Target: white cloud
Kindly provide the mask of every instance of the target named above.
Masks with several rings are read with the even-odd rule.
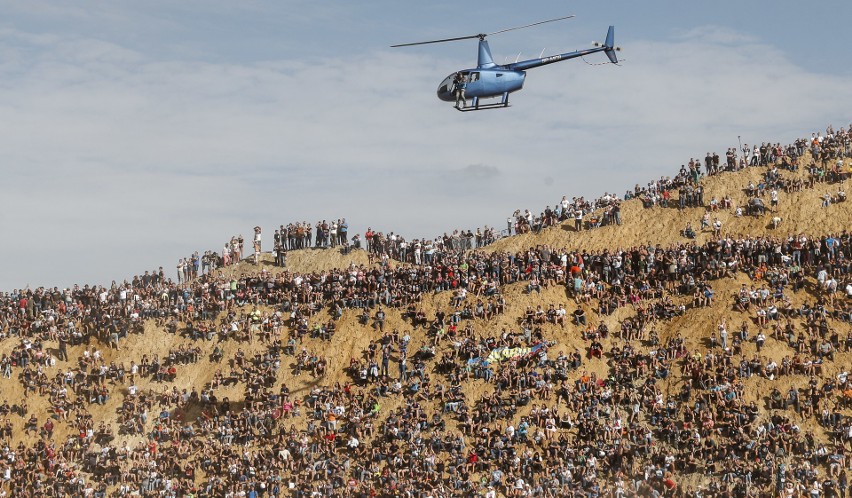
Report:
[[[473,180],[488,180],[499,176],[500,172],[499,168],[490,165],[482,164],[470,164],[459,171],[466,179]]]
[[[623,67],[591,66],[575,61],[530,71],[524,91],[512,96],[513,108],[479,113],[459,113],[434,97],[438,81],[470,59],[445,60],[426,51],[379,50],[357,57],[228,63],[186,58],[181,47],[157,57],[111,40],[68,35],[43,35],[7,28],[0,31],[0,113],[0,160],[4,165],[0,222],[7,237],[0,258],[8,263],[0,277],[0,288],[119,279],[172,262],[197,249],[218,249],[225,239],[258,224],[271,228],[283,222],[347,216],[355,231],[370,225],[412,236],[432,236],[442,231],[501,223],[516,208],[538,210],[565,195],[589,195],[619,191],[675,171],[678,165],[709,150],[722,151],[742,134],[744,141],[783,140],[849,117],[838,114],[852,98],[851,78],[807,73],[777,50],[739,33],[710,27],[682,34],[671,42],[632,40],[622,53]],[[605,60],[600,55],[587,58],[591,64]]]

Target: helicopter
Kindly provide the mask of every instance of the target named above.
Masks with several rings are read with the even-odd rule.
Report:
[[[487,33],[419,42],[392,45],[391,48],[403,47],[456,41],[479,38],[477,67],[454,72],[445,78],[438,87],[437,96],[443,102],[456,102],[456,109],[463,112],[509,107],[509,95],[523,88],[527,70],[600,52],[604,52],[612,64],[619,64],[616,52],[622,48],[614,46],[614,26],[609,26],[604,44],[594,42],[593,48],[500,65],[494,62],[486,37],[502,33],[575,17],[570,15]],[[500,98],[500,102],[482,103],[481,99]],[[467,99],[471,99],[471,107],[467,106]]]

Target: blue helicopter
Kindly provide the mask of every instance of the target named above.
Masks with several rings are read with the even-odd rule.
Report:
[[[576,17],[572,15],[547,20],[485,34],[480,34],[420,42],[392,45],[391,48],[447,42],[478,38],[479,42],[477,67],[458,71],[451,74],[440,83],[437,92],[438,99],[448,102],[456,101],[456,110],[469,111],[497,108],[509,107],[509,94],[522,89],[526,75],[526,70],[588,55],[603,51],[611,63],[618,64],[617,52],[621,48],[614,46],[614,26],[610,26],[603,44],[595,43],[593,48],[501,65],[494,63],[486,37],[492,35]],[[500,102],[480,103],[481,99],[500,98]],[[471,99],[471,106],[467,106],[467,99]]]

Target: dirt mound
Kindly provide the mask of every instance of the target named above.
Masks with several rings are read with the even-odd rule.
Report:
[[[106,365],[114,363],[129,371],[131,362],[142,363],[143,357],[164,359],[182,347],[200,347],[197,361],[177,365],[173,380],[162,382],[148,376],[137,379],[135,387],[156,397],[168,397],[170,393],[205,389],[219,374],[228,376],[238,353],[247,358],[265,355],[269,345],[258,340],[193,340],[185,335],[191,321],[189,313],[168,327],[168,319],[146,321],[144,328],[121,341],[117,350],[98,340],[68,348],[69,360],[44,367],[47,377],[75,367],[86,351],[100,350]],[[636,306],[623,306],[610,315],[600,314],[593,303],[577,301],[564,285],[551,285],[531,294],[523,282],[502,286],[501,293],[506,301],[506,311],[488,320],[461,320],[460,328],[470,324],[476,337],[496,337],[521,330],[521,319],[528,308],[566,305],[569,319],[574,310],[582,307],[588,316],[588,325],[542,323],[538,332],[554,344],[547,355],[551,358],[578,350],[583,356],[583,367],[568,374],[570,383],[588,373],[602,380],[612,374],[611,348],[624,346],[617,336],[621,321],[637,314]],[[687,240],[680,233],[688,221],[697,229],[706,209],[678,209],[676,200],[668,207],[645,208],[639,199],[623,202],[621,226],[609,226],[576,232],[570,222],[537,233],[505,238],[488,247],[488,251],[518,251],[544,244],[554,247],[598,249],[626,248],[651,243],[666,246]],[[797,192],[782,192],[777,210],[759,217],[737,216],[732,208],[711,213],[722,222],[722,233],[773,237],[800,233],[819,235],[846,230],[852,220],[852,205],[847,202],[822,207],[822,195],[838,190],[838,185],[817,184]],[[355,382],[349,362],[363,360],[365,350],[382,336],[370,322],[362,323],[359,310],[345,309],[336,321],[336,333],[327,341],[307,335],[295,348],[328,363],[325,375],[319,377],[297,372],[295,357],[285,355],[270,391],[277,392],[284,384],[298,400],[315,388]],[[742,272],[732,277],[712,281],[716,300],[708,307],[692,307],[691,296],[676,296],[672,305],[686,308],[680,316],[653,321],[650,325],[662,342],[674,337],[683,337],[687,351],[704,353],[723,318],[732,330],[745,321],[756,334],[752,316],[733,307],[735,293],[743,286],[755,283]],[[338,249],[307,249],[287,253],[287,272],[308,274],[336,268],[371,267],[367,252],[355,249],[346,254]],[[748,168],[738,173],[727,173],[704,179],[705,199],[730,197],[736,208],[749,200],[743,190],[750,182],[759,183],[765,168]],[[452,339],[438,341],[422,327],[415,329],[403,315],[405,308],[388,308],[384,329],[411,335],[410,352],[436,345],[436,358],[453,351]],[[790,387],[806,388],[808,376],[794,375],[771,380],[757,375],[744,380],[744,403],[756,402],[762,419],[773,413],[766,409],[769,389],[776,388],[785,393]],[[0,378],[0,388],[10,404],[27,405],[27,415],[36,413],[43,419],[50,411],[49,392],[25,391],[17,368],[12,378]],[[117,419],[130,383],[106,381],[110,396],[103,404],[81,402],[95,425],[106,424],[117,434],[121,428]],[[234,317],[221,313],[214,319],[215,333],[255,310],[265,320],[280,314],[286,323],[290,313],[262,302],[248,302],[233,307]],[[742,357],[780,362],[792,353],[788,344],[771,337],[760,353],[752,341],[742,344]],[[285,270],[274,266],[271,255],[264,254],[258,267],[248,261],[215,271],[219,276],[240,279],[266,272],[276,274]],[[455,313],[450,290],[426,294],[416,307],[432,318],[438,310]],[[583,338],[583,331],[604,323],[612,333],[603,341],[604,358],[586,358],[589,341]],[[473,378],[460,385],[470,405],[493,392],[493,385]],[[12,415],[10,445],[36,443],[37,436],[23,431],[27,417]],[[804,290],[790,295],[792,308],[816,301],[816,281],[809,275]],[[665,397],[674,397],[688,380],[677,370],[659,383]],[[245,402],[245,389],[240,383],[218,387],[215,395],[238,404]],[[825,364],[823,376],[833,376],[852,364],[852,353],[844,352]],[[53,439],[61,441],[80,432],[80,425],[71,417],[59,422]],[[383,399],[377,428],[387,415],[406,403],[403,396],[395,395]],[[333,320],[329,306],[324,306],[309,318],[310,328]],[[820,442],[828,439],[813,417],[800,423],[805,431],[812,431]],[[9,353],[20,341],[13,336],[0,342],[0,352]],[[125,435],[119,438],[133,446],[145,441],[145,437]],[[182,414],[189,423],[204,415],[200,408]],[[847,333],[850,325],[829,318],[830,326]],[[807,173],[782,171],[783,177],[807,180]],[[301,430],[308,425],[308,417],[287,420]],[[712,236],[709,230],[699,231],[696,241],[701,244]],[[688,478],[694,485],[707,483],[708,477],[695,475]],[[520,409],[514,422],[531,411],[531,405]],[[425,403],[438,412],[444,411],[437,400]],[[446,379],[433,372],[434,383],[447,384]],[[47,349],[55,354],[58,343],[48,340]],[[770,226],[773,217],[782,218],[779,227]],[[280,328],[285,343],[289,326]],[[469,296],[467,303],[486,297]],[[215,351],[221,352],[221,360],[214,359]]]
[[[778,208],[761,216],[736,216],[736,206],[745,207],[749,198],[744,189],[751,183],[758,185],[766,171],[765,167],[750,167],[738,172],[716,175],[703,179],[705,203],[715,197],[720,201],[728,195],[733,202],[732,209],[720,209],[711,213],[713,219],[718,218],[722,225],[722,233],[734,237],[741,234],[757,237],[764,236],[779,237],[793,234],[822,235],[847,230],[852,216],[852,202],[838,202],[826,208],[822,207],[823,196],[829,192],[833,197],[842,186],[837,184],[817,183],[812,187],[805,187],[797,192],[779,192]],[[708,208],[692,208],[678,209],[677,193],[667,207],[644,208],[641,198],[622,202],[622,226],[611,225],[589,230],[575,231],[573,220],[545,229],[537,234],[532,233],[500,239],[487,250],[514,252],[543,244],[556,248],[582,248],[593,250],[628,248],[649,243],[666,245],[689,241],[681,234],[688,221],[698,233],[695,240],[699,243],[706,242],[712,235],[712,229],[700,230],[700,222]],[[796,172],[781,170],[782,177],[807,181],[809,174],[803,168]],[[768,191],[763,198],[768,208],[770,203]],[[775,217],[782,219],[776,228],[772,222]]]

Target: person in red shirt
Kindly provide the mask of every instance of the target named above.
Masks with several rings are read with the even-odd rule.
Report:
[[[667,472],[664,478],[663,483],[667,490],[667,495],[668,494],[670,494],[668,492],[673,492],[677,486],[675,482],[672,478],[672,474]]]
[[[52,436],[54,429],[54,424],[50,418],[49,417],[45,423],[44,422],[43,429],[44,431],[47,435],[48,439],[52,438]]]
[[[478,455],[473,451],[471,451],[468,456],[468,463],[470,468],[470,472],[474,472],[476,469],[476,465],[478,461]]]

